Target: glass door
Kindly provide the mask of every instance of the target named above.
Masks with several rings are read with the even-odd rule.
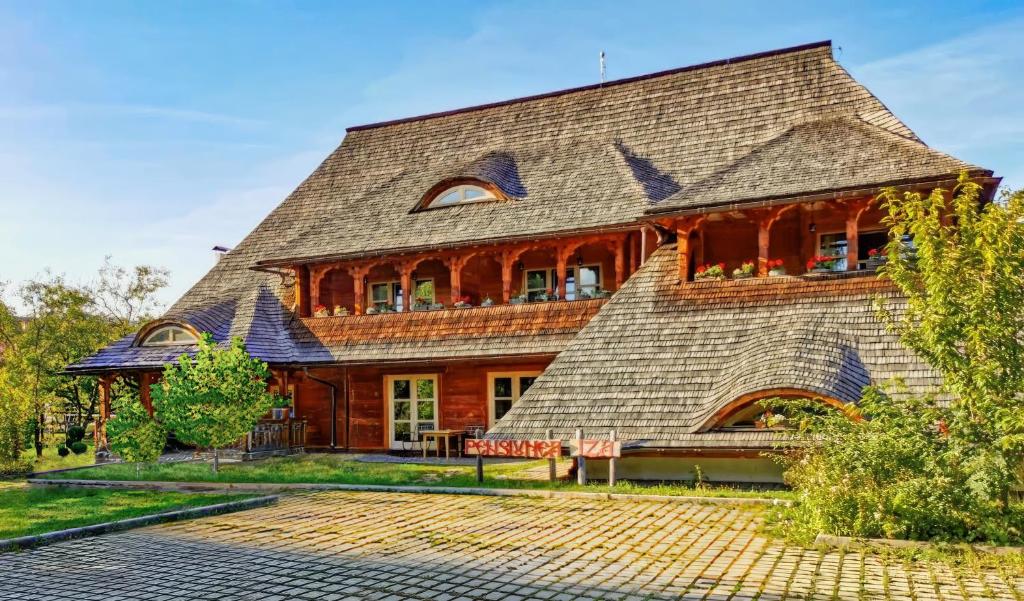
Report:
[[[436,429],[437,401],[437,375],[410,375],[408,376],[388,376],[386,380],[389,402],[389,419],[390,445],[393,450],[411,450],[420,448],[421,441],[418,432]]]

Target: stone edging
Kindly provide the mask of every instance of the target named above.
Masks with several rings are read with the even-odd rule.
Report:
[[[574,491],[558,491],[542,489],[512,489],[473,487],[448,487],[311,483],[242,483],[196,482],[123,481],[60,479],[29,479],[28,483],[35,485],[60,485],[82,487],[107,487],[178,491],[183,492],[242,491],[261,492],[316,491],[384,492],[399,493],[471,495],[507,497],[517,496],[547,498],[574,498],[600,500],[634,500],[727,505],[791,505],[791,501],[778,499],[657,495],[605,493]]]
[[[274,495],[259,497],[167,512],[74,528],[8,539],[0,539],[0,552],[13,551],[57,542],[146,526],[154,524],[195,518],[250,509],[276,503],[280,497]]]
[[[816,536],[813,544],[837,548],[856,549],[868,549],[882,547],[908,549],[922,549],[931,548],[939,545],[953,549],[962,548],[969,548],[977,552],[1002,555],[1024,552],[1024,547],[1010,546],[997,546],[970,544],[935,543],[923,541],[915,541],[903,539],[868,538],[859,538],[844,536],[829,535],[821,533]]]

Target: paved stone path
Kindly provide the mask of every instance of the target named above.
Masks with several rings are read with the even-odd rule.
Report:
[[[739,507],[679,503],[327,492],[285,496],[277,506],[62,543],[26,552],[0,555],[0,599],[142,600],[199,599],[277,600],[286,599],[407,599],[542,600],[607,599],[622,600],[701,599],[1021,599],[1024,594],[1024,575],[930,563],[907,564],[871,554],[828,552],[789,547],[758,534],[759,512]]]

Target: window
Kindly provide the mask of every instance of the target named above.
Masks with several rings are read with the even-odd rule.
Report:
[[[584,265],[577,268],[568,267],[566,271],[566,283],[564,293],[565,300],[575,300],[579,298],[593,298],[601,287],[601,278],[600,265]],[[553,294],[558,284],[557,269],[551,268],[525,270],[524,276],[524,290],[528,301],[538,300],[550,288]],[[580,278],[577,283],[576,273],[579,269]]]
[[[489,387],[489,404],[488,411],[489,427],[493,425],[497,420],[504,416],[535,381],[540,372],[510,372],[506,373],[488,373]]]
[[[438,377],[432,373],[420,375],[396,376],[385,376],[385,387],[387,391],[389,403],[389,429],[390,435],[389,446],[393,449],[412,449],[413,444],[420,441],[419,432],[437,429]]]
[[[189,331],[179,326],[169,325],[157,328],[142,341],[141,346],[161,346],[187,344],[194,344],[198,342],[197,337]]]
[[[369,305],[381,309],[389,305],[397,311],[407,310],[405,306],[405,300],[400,281],[395,281],[389,282],[379,282],[371,284],[368,291]],[[415,292],[413,302],[417,303],[416,299],[424,299],[427,304],[434,304],[434,284],[433,279],[417,279],[414,286]]]
[[[484,201],[497,199],[492,193],[481,186],[466,184],[452,187],[443,191],[427,204],[431,207],[449,206],[451,205]]]
[[[845,231],[838,233],[823,233],[819,235],[818,254],[825,256],[838,257],[832,271],[847,271],[847,240]],[[864,269],[871,249],[881,247],[888,243],[888,233],[884,231],[873,231],[869,232],[858,232],[858,269]]]

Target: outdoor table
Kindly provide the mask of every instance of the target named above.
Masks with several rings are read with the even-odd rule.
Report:
[[[450,440],[455,438],[458,446],[457,451],[461,457],[461,439],[465,433],[461,430],[441,429],[443,430],[428,430],[419,432],[423,439],[423,458],[427,457],[429,439],[433,439],[435,446],[436,456],[440,457],[440,442],[443,438],[445,444],[446,458],[450,458]]]

